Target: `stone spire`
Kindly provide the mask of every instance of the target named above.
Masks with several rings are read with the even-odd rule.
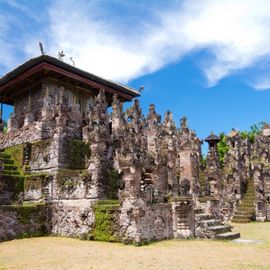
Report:
[[[100,92],[94,101],[94,105],[92,110],[89,115],[89,126],[85,127],[83,131],[85,140],[86,138],[90,145],[91,154],[88,167],[88,171],[91,176],[92,192],[89,196],[94,197],[104,197],[106,188],[106,171],[108,162],[108,158],[107,156],[108,152],[109,138],[109,117],[107,111],[107,105],[104,90],[100,90]]]
[[[210,195],[212,196],[219,197],[221,192],[221,184],[220,165],[218,156],[218,152],[217,145],[220,140],[221,139],[212,132],[205,140],[209,145],[209,148],[207,156],[207,163],[206,172],[207,182],[206,191],[206,195]]]

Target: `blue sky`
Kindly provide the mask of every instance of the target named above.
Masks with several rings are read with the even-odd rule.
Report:
[[[270,94],[270,0],[229,0],[223,1],[203,0],[139,0],[135,1],[113,0],[53,0],[0,0],[0,77],[13,68],[31,58],[40,55],[38,44],[41,40],[48,55],[57,56],[58,51],[63,50],[67,55],[65,62],[71,63],[69,59],[72,55],[77,67],[93,73],[131,86],[137,89],[142,85],[146,86],[140,99],[145,114],[148,109],[148,105],[154,103],[159,113],[163,115],[166,110],[172,110],[177,125],[182,115],[188,117],[190,127],[195,130],[200,138],[205,138],[212,130],[216,133],[229,131],[233,127],[244,131],[253,124],[262,121],[270,121],[270,112],[269,108]],[[5,119],[10,111],[6,110]]]

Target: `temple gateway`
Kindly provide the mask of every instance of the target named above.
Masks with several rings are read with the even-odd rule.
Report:
[[[0,103],[14,106],[14,110],[5,127],[4,120],[0,118],[0,240],[8,240],[23,236],[58,235],[105,241],[115,241],[139,244],[151,241],[173,238],[203,238],[234,239],[240,237],[239,233],[231,231],[230,222],[270,221],[270,126],[265,124],[261,133],[252,141],[235,130],[226,135],[227,150],[222,163],[217,151],[220,138],[212,133],[204,140],[210,145],[206,160],[202,158],[201,149],[202,140],[188,127],[187,119],[183,117],[178,128],[170,111],[166,112],[163,118],[155,111],[155,105],[150,105],[147,117],[142,114],[139,102],[139,92],[129,87],[102,78],[81,70],[48,55],[42,55],[28,61],[7,74],[0,79]],[[124,111],[122,103],[133,100],[133,105]]]

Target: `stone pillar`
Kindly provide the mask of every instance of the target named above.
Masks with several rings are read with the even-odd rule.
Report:
[[[123,103],[119,101],[117,95],[113,95],[112,109],[111,120],[111,130],[113,138],[113,140],[118,140],[122,129],[123,127]]]
[[[221,193],[221,180],[220,167],[217,148],[217,145],[220,140],[219,137],[212,133],[204,140],[209,144],[209,148],[207,158],[206,176],[207,178],[207,186],[206,195],[214,196],[216,198],[220,197]]]
[[[266,221],[266,210],[264,198],[263,189],[264,188],[263,183],[263,169],[261,164],[254,164],[253,172],[253,176],[255,189],[255,195],[256,199],[255,202],[256,220],[259,221]]]
[[[34,114],[33,113],[29,111],[30,112],[26,112],[25,115],[24,122],[24,126],[28,125],[33,122],[34,122]]]
[[[147,150],[154,155],[155,155],[156,151],[157,151],[156,147],[157,147],[156,143],[159,130],[160,130],[161,116],[156,113],[155,109],[155,105],[151,104],[149,107],[149,112],[147,118],[147,132],[146,130],[147,138]]]
[[[178,180],[176,174],[176,145],[175,141],[173,137],[169,137],[171,138],[168,138],[168,160],[167,164],[168,174],[168,184],[171,189],[173,197],[174,196],[178,196],[179,194],[179,185]]]
[[[106,171],[108,168],[108,156],[109,134],[109,117],[107,111],[107,107],[106,98],[104,90],[101,90],[99,94],[95,99],[93,109],[89,115],[89,125],[85,127],[83,131],[84,137],[90,145],[91,154],[90,159],[88,165],[88,171],[91,176],[91,186],[89,190],[88,198],[106,198]]]
[[[226,183],[224,187],[224,192],[228,200],[240,200],[241,198],[241,187],[242,183],[241,170],[242,165],[241,163],[242,161],[240,156],[241,140],[240,136],[237,131],[233,129],[228,135],[226,138],[226,143],[228,146],[228,150],[224,158],[224,173],[225,171],[224,178],[224,182]]]
[[[10,132],[11,132],[15,131],[18,127],[18,123],[15,113],[13,113],[9,116],[11,117],[8,119],[8,127],[7,131]]]
[[[31,143],[28,142],[24,144],[23,149],[23,159],[22,163],[23,165],[23,169],[25,173],[30,173],[31,169],[29,165],[30,158],[31,152]]]
[[[174,196],[178,196],[179,194],[179,186],[178,179],[176,173],[176,155],[177,157],[176,151],[177,147],[176,143],[177,143],[176,133],[176,129],[172,114],[172,113],[168,111],[165,113],[164,122],[162,128],[163,137],[167,145],[167,165],[168,179],[168,183],[169,193]]]
[[[187,120],[184,116],[180,121],[180,129],[177,134],[178,142],[178,149],[177,147],[178,154],[177,169],[179,176],[179,189],[180,195],[185,196],[192,194],[196,196],[199,195],[200,189],[199,181],[200,173],[201,149],[201,141],[197,137],[195,133],[188,128],[187,124]]]

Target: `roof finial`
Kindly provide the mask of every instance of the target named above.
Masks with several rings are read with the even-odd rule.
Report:
[[[73,57],[71,57],[69,58],[72,63],[73,66],[75,66],[75,60],[74,62]]]
[[[43,46],[44,45],[40,42],[39,41],[39,46],[41,54],[44,55],[45,53]]]
[[[141,93],[144,89],[146,87],[142,86],[139,88],[139,93]]]
[[[63,53],[63,49],[61,52],[58,52],[58,59],[62,61],[63,61],[63,59],[65,56],[64,51]]]

